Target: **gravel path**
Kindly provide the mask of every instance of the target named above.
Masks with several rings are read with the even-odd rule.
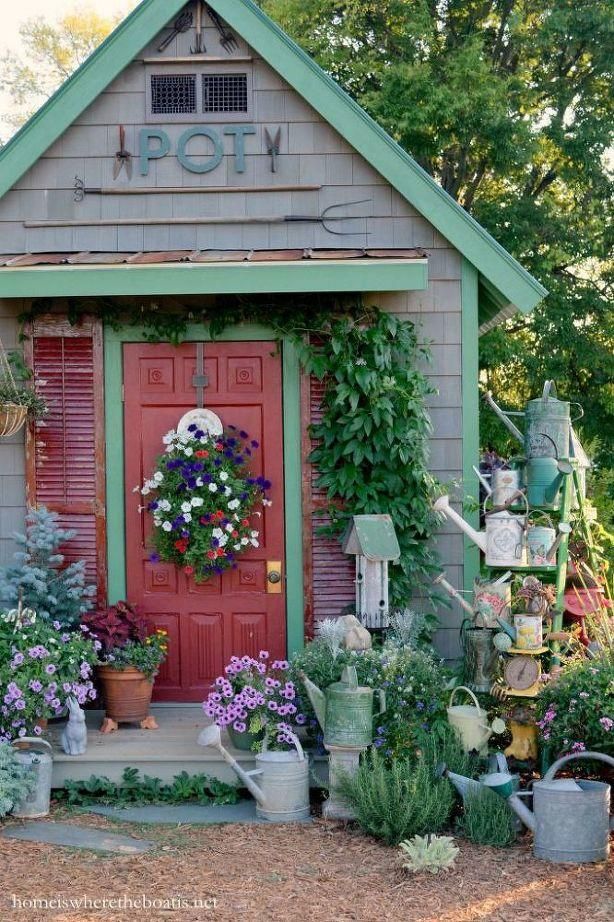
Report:
[[[501,850],[474,846],[459,839],[461,852],[454,870],[442,875],[407,875],[400,866],[397,850],[378,844],[353,829],[319,819],[310,826],[277,826],[175,827],[120,825],[101,817],[57,815],[57,819],[156,840],[155,850],[143,855],[116,857],[0,838],[0,919],[65,922],[135,922],[139,919],[175,919],[187,922],[246,920],[253,922],[341,922],[346,919],[373,922],[564,922],[589,919],[593,922],[614,918],[614,885],[613,864],[567,868],[534,860],[528,843]],[[128,909],[88,907],[36,909],[28,899],[139,898],[150,900],[166,900],[167,906]],[[177,900],[201,900],[201,904],[179,906]],[[205,901],[214,899],[217,906],[208,908]]]

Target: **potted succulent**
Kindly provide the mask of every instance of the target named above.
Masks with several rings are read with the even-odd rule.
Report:
[[[93,665],[97,662],[99,643],[90,636],[87,628],[72,631],[65,628],[57,621],[50,622],[38,617],[33,610],[19,608],[0,614],[0,742],[30,735],[41,735],[48,718],[61,716],[65,710],[67,698],[75,697],[81,705],[97,697],[92,680]]]
[[[117,729],[119,722],[139,722],[142,729],[157,729],[157,724],[149,712],[154,680],[161,664],[167,656],[167,632],[159,628],[152,632],[149,624],[138,612],[135,606],[125,601],[120,601],[110,607],[84,615],[84,624],[101,645],[97,674],[102,687],[105,706],[105,717],[100,732],[110,732]]]
[[[270,748],[275,748],[276,743],[287,744],[285,729],[305,725],[306,717],[299,711],[296,686],[288,677],[289,662],[282,660],[269,660],[269,651],[260,651],[258,660],[246,655],[242,657],[233,656],[225,669],[225,675],[215,678],[215,687],[203,704],[204,713],[213,720],[218,727],[226,729],[235,748],[244,750],[261,749],[265,734]]]

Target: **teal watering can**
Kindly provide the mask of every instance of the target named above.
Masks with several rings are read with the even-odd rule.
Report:
[[[526,464],[527,498],[531,506],[552,510],[559,510],[561,498],[561,490],[565,477],[571,475],[573,471],[573,467],[570,461],[559,459],[556,443],[548,434],[542,433],[543,439],[551,444],[551,448],[554,452],[554,457],[542,456],[529,458]]]

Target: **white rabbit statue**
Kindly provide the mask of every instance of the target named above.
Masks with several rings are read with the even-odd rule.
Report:
[[[85,712],[74,697],[67,697],[67,704],[69,711],[69,719],[61,734],[61,744],[65,753],[74,756],[84,754],[87,747],[87,731],[85,719]]]

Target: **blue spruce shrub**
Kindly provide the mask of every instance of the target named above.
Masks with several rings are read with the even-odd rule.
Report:
[[[41,507],[29,510],[25,520],[26,527],[25,534],[14,534],[15,540],[24,549],[15,553],[15,565],[0,568],[0,606],[8,608],[16,608],[21,598],[23,606],[34,609],[39,617],[51,621],[58,621],[62,626],[71,627],[79,623],[81,616],[91,608],[96,592],[96,586],[86,584],[85,561],[77,561],[66,565],[64,555],[59,552],[60,546],[75,537],[77,531],[61,528],[57,514]]]

